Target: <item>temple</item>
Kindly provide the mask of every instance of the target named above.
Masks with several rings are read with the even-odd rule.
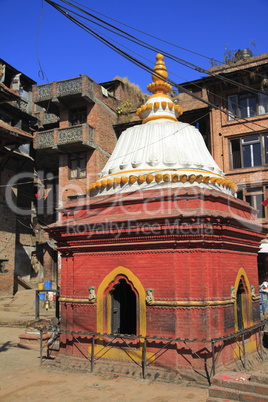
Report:
[[[61,354],[79,356],[80,352],[70,331],[94,333],[95,353],[100,353],[107,362],[120,361],[126,363],[141,362],[146,340],[146,355],[152,368],[177,372],[202,373],[217,355],[217,365],[237,365],[241,358],[241,337],[232,335],[249,328],[254,328],[243,337],[243,347],[252,357],[258,351],[260,341],[253,325],[260,323],[257,254],[263,234],[256,218],[256,211],[247,203],[235,198],[236,184],[227,179],[210,154],[198,129],[191,125],[177,121],[183,110],[168,95],[171,90],[163,55],[158,54],[151,84],[147,88],[153,95],[136,111],[144,123],[129,128],[122,133],[111,156],[95,182],[90,184],[87,198],[70,202],[60,212],[60,220],[49,228],[50,236],[56,240],[61,254],[61,329],[68,332],[61,335]],[[83,344],[91,354],[92,338],[83,336]],[[212,342],[217,348],[211,349]]]

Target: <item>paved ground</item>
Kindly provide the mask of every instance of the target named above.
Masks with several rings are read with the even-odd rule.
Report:
[[[17,347],[19,340],[19,335],[24,333],[26,322],[34,318],[34,292],[19,293],[15,299],[0,299],[0,401],[41,401],[45,400],[66,402],[95,400],[100,401],[138,401],[171,402],[175,401],[184,402],[205,402],[208,396],[208,388],[197,387],[190,383],[185,382],[178,384],[154,382],[131,379],[122,375],[118,376],[113,374],[99,375],[75,371],[68,371],[45,364],[40,367],[39,351],[25,349]],[[267,360],[255,367],[257,371],[262,370],[268,372],[268,357]],[[51,312],[42,311],[47,315]]]
[[[19,335],[24,332],[22,328],[11,328],[3,325],[0,329],[0,375],[1,379],[0,386],[0,401],[41,401],[45,400],[66,402],[94,400],[103,401],[147,401],[162,402],[183,401],[205,402],[208,394],[208,389],[184,385],[169,384],[130,379],[126,377],[114,375],[94,375],[85,373],[64,371],[56,369],[49,369],[47,365],[40,367],[39,351],[17,348],[18,339]]]

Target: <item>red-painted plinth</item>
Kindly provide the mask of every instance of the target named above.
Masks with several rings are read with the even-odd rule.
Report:
[[[62,254],[61,279],[61,327],[66,330],[111,333],[116,325],[116,303],[119,296],[121,320],[135,321],[136,335],[178,338],[182,340],[188,338],[189,342],[177,341],[169,344],[161,355],[153,356],[167,341],[148,340],[148,354],[154,364],[163,367],[204,367],[204,361],[211,363],[212,353],[210,340],[233,333],[243,326],[248,327],[260,322],[257,257],[260,241],[264,235],[256,219],[255,211],[246,203],[214,190],[202,190],[198,187],[137,192],[115,196],[97,197],[87,200],[82,204],[70,203],[62,213],[61,221],[49,229],[51,236],[57,240],[59,249]],[[241,359],[240,338],[216,345],[217,363],[229,363]],[[65,353],[78,354],[71,335],[63,335],[61,339]],[[250,339],[246,337],[246,353],[255,352],[259,341],[254,332]],[[143,344],[131,346],[138,361]],[[89,287],[94,287],[96,299],[88,301]],[[116,354],[116,346],[110,358],[124,359],[121,353]],[[91,346],[91,336],[83,338],[84,345]],[[121,326],[131,332],[131,325]],[[124,304],[123,295],[124,291],[127,295]],[[201,341],[191,343],[193,339]]]
[[[28,349],[39,350],[40,348],[40,333],[38,332],[26,332],[25,334],[21,334],[19,337],[20,340],[17,346]],[[47,346],[47,342],[51,337],[51,333],[44,333],[42,336],[42,344],[44,348]]]

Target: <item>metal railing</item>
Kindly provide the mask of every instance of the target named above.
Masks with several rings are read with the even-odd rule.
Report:
[[[265,325],[268,324],[268,319],[265,320],[253,326],[237,332],[221,337],[210,339],[197,339],[179,338],[152,336],[148,336],[120,334],[113,334],[90,332],[59,330],[58,335],[62,334],[71,335],[73,338],[84,350],[78,348],[81,354],[90,361],[90,371],[94,371],[95,362],[103,357],[107,352],[107,348],[121,347],[131,360],[131,356],[128,352],[128,348],[134,349],[127,341],[138,340],[138,345],[141,343],[142,350],[140,362],[132,359],[134,363],[141,367],[142,373],[142,378],[145,379],[147,375],[147,367],[154,362],[167,351],[172,343],[183,343],[184,347],[186,346],[192,355],[201,360],[205,370],[205,376],[209,384],[211,383],[210,378],[216,374],[217,361],[226,343],[233,339],[235,344],[241,343],[241,362],[246,369],[247,364],[246,353],[246,343],[245,338],[257,333],[259,346],[257,350],[261,359],[263,359],[262,339],[262,335]],[[190,344],[209,344],[212,350],[206,349],[206,356],[202,357],[202,353],[194,351]],[[43,339],[42,339],[44,328],[40,328],[40,364],[42,364],[43,354]],[[81,337],[85,340],[86,336],[86,343],[91,345],[91,351],[89,355],[88,348],[84,347]],[[102,338],[102,347],[96,351],[96,344],[99,338]],[[154,353],[150,352],[150,357],[148,354],[148,347],[159,349]],[[107,338],[112,340],[103,342],[103,339]],[[162,345],[157,345],[155,341],[160,341]],[[120,343],[114,344],[115,341],[120,339]],[[216,347],[216,343],[221,343],[221,346]],[[211,358],[211,364],[208,363],[208,358]],[[49,350],[46,354],[49,355]],[[183,356],[183,351],[180,352]]]

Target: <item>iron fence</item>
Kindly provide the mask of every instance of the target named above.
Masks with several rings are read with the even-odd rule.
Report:
[[[103,357],[107,352],[107,348],[120,347],[131,357],[127,348],[131,348],[130,343],[134,340],[142,342],[142,351],[140,361],[133,361],[141,368],[142,374],[142,378],[145,379],[147,375],[147,367],[158,359],[162,354],[166,352],[171,344],[183,343],[194,356],[202,361],[205,369],[206,377],[210,385],[210,378],[216,374],[217,361],[225,345],[231,341],[239,346],[241,353],[241,362],[246,369],[247,365],[247,355],[245,343],[245,338],[254,334],[258,334],[258,346],[257,350],[261,359],[263,360],[263,347],[262,342],[265,325],[268,323],[268,318],[261,322],[248,328],[221,337],[210,339],[197,339],[179,338],[152,336],[148,336],[121,334],[112,334],[104,333],[60,330],[54,336],[54,340],[62,334],[71,335],[84,351],[78,348],[83,356],[89,360],[91,373],[94,369],[95,362]],[[209,344],[212,350],[206,349],[206,356],[202,356],[202,354],[194,351],[191,345],[196,344]],[[40,328],[40,364],[42,364],[43,358],[43,333],[46,328]],[[105,345],[102,341],[102,347],[96,351],[96,340],[100,338],[109,340]],[[86,337],[87,344],[91,344],[91,351],[89,355],[88,348],[85,348],[81,339],[85,337]],[[155,353],[150,352],[148,356],[148,347],[154,343],[153,347],[158,349]],[[115,345],[113,342],[120,339],[120,343]],[[208,363],[208,356],[211,357],[211,364]],[[162,344],[157,346],[156,341],[160,341]],[[47,356],[49,356],[49,346],[47,349]]]

